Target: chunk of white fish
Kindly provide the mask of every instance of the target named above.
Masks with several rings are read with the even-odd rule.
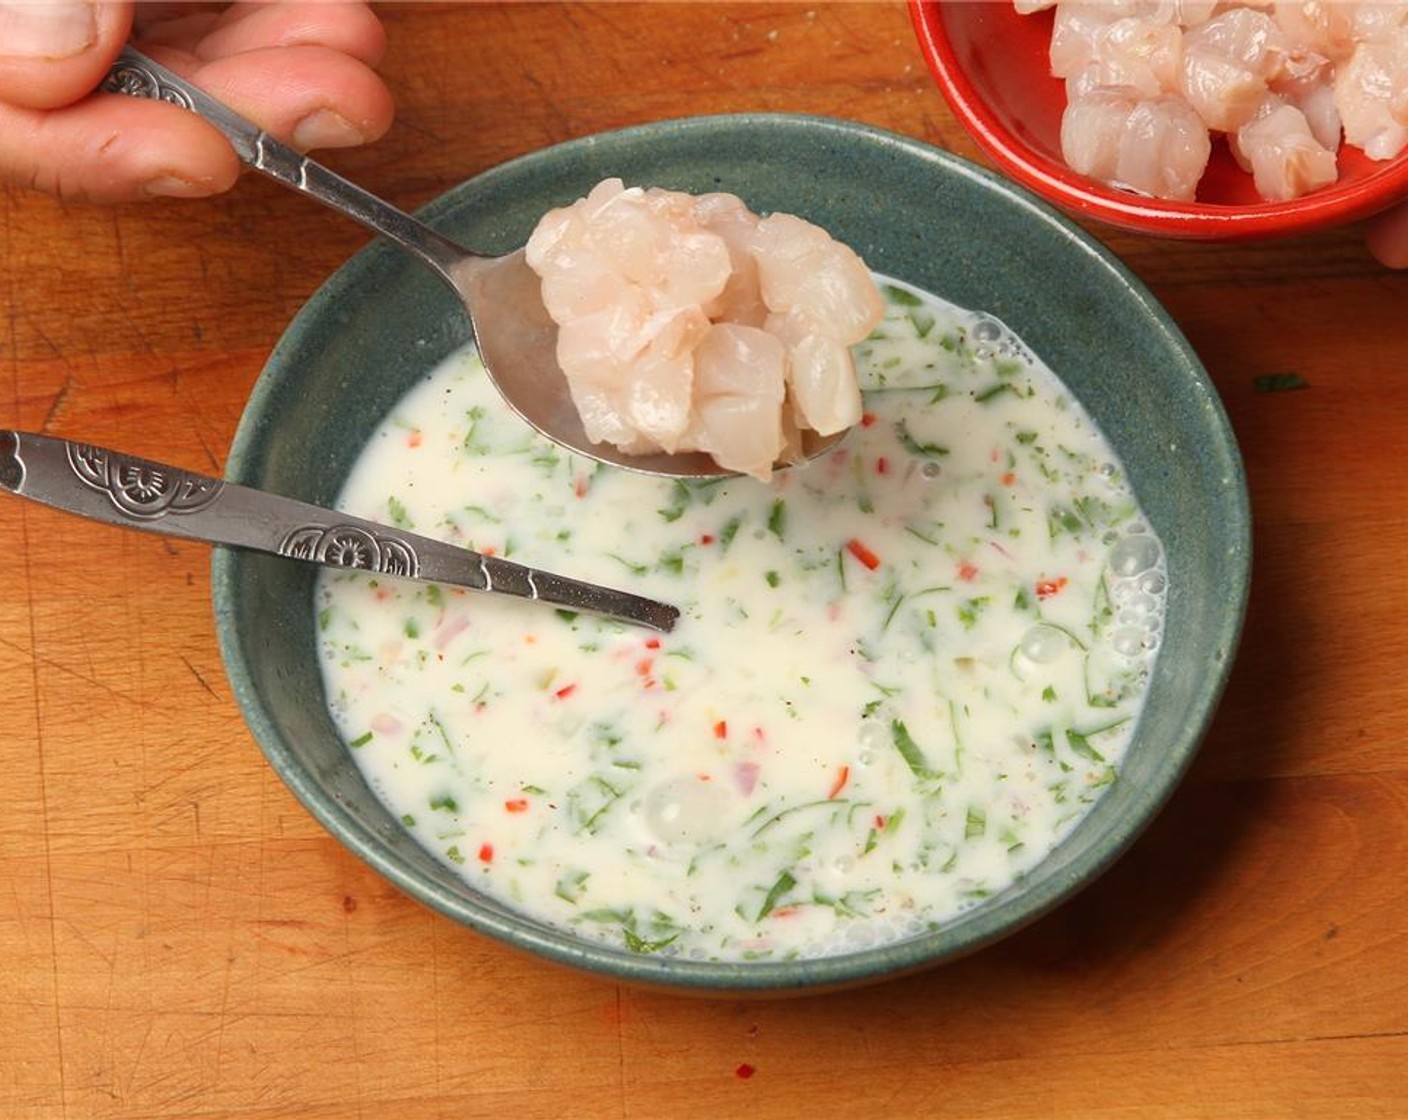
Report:
[[[573,204],[545,214],[527,243],[527,262],[541,278],[545,307],[559,327],[557,354],[588,437],[632,453],[705,451],[724,468],[768,480],[776,464],[796,455],[803,428],[831,435],[857,424],[862,410],[850,346],[864,339],[884,315],[883,298],[861,257],[811,222],[783,213],[761,218],[730,193],[692,195],[656,188],[630,187],[610,178]]]

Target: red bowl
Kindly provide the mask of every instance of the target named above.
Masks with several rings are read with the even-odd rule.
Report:
[[[1224,144],[1217,143],[1194,202],[1156,200],[1121,191],[1071,171],[1062,160],[1059,141],[1061,117],[1066,103],[1064,83],[1049,74],[1048,51],[1054,15],[1049,11],[1026,16],[1018,14],[1009,0],[950,1],[910,0],[911,16],[924,57],[949,105],[976,142],[1006,174],[1066,211],[1132,232],[1188,239],[1244,240],[1297,234],[1366,218],[1408,198],[1408,151],[1389,161],[1373,162],[1356,149],[1342,146],[1339,156],[1340,178],[1334,185],[1288,202],[1266,202],[1256,195],[1250,175],[1239,168]]]

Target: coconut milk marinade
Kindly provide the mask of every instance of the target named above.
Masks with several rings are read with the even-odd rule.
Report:
[[[404,398],[364,451],[341,499],[344,510],[517,560],[672,601],[684,614],[669,636],[534,604],[336,571],[321,576],[317,622],[330,707],[358,765],[403,825],[472,884],[541,919],[634,951],[734,960],[836,953],[922,932],[993,895],[1040,861],[1115,779],[1159,641],[1166,586],[1163,556],[1107,443],[1053,375],[997,321],[888,284],[885,321],[856,351],[866,416],[832,456],[774,479],[682,484],[596,466],[535,436],[500,403],[472,352],[455,353]]]

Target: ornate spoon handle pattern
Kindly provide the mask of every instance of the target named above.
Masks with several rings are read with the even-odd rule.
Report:
[[[593,613],[666,632],[672,630],[680,614],[675,607],[640,596],[536,569],[274,494],[99,447],[31,433],[0,428],[0,489],[97,521],[221,545],[250,549],[333,567],[360,569],[395,577],[446,584],[534,600],[572,610]]]

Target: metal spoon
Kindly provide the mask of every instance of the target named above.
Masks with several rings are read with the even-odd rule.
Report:
[[[520,416],[543,435],[580,455],[642,473],[679,478],[715,478],[732,476],[705,453],[631,455],[588,438],[556,358],[557,329],[542,304],[539,279],[526,264],[523,250],[497,257],[476,254],[274,138],[171,71],[130,47],[123,49],[101,87],[105,91],[169,102],[195,112],[225,135],[244,164],[356,220],[411,253],[449,284],[464,304],[481,358],[502,397]],[[802,437],[802,460],[812,459],[834,445],[845,432],[826,437],[807,430]]]
[[[594,613],[668,633],[680,615],[676,607],[628,593],[553,574],[285,497],[99,447],[31,433],[0,428],[0,489],[97,521],[189,539],[244,548],[333,567],[369,570],[384,575],[516,596],[573,610]]]

